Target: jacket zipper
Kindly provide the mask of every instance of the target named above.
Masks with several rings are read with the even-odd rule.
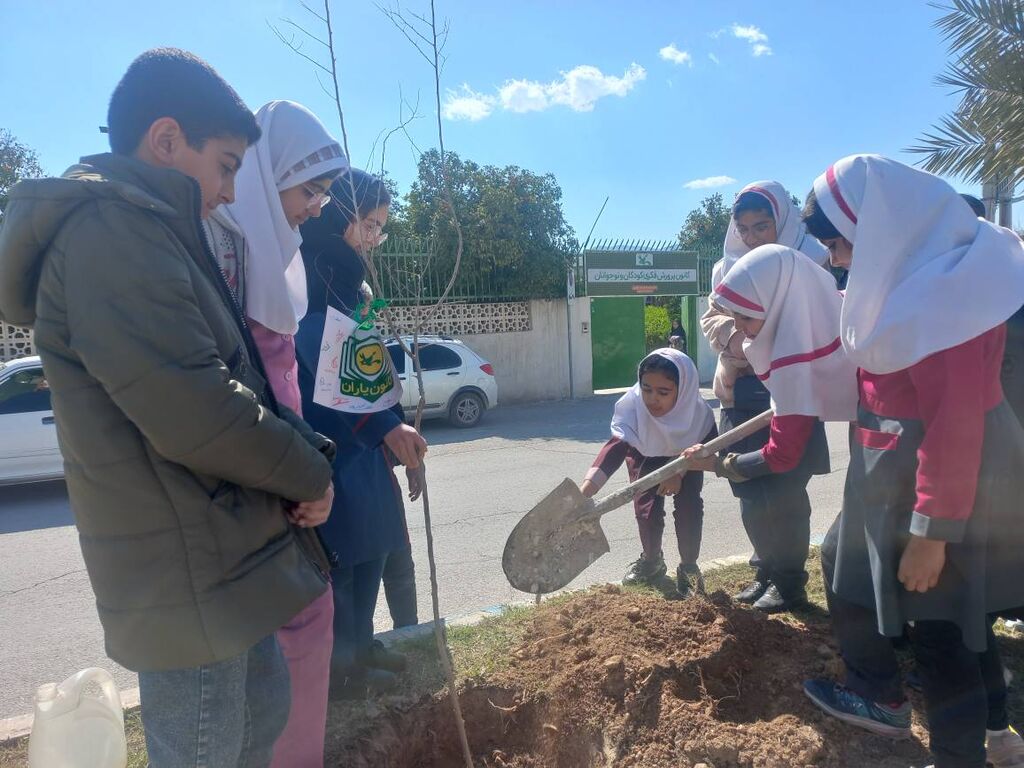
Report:
[[[203,229],[197,203],[194,210],[193,222],[202,250],[213,273],[215,283],[232,310],[233,317],[240,330],[250,360],[265,382],[263,396],[268,400],[275,415],[279,415],[279,404],[274,393],[253,336],[237,298],[226,281],[215,256],[212,252]],[[302,528],[288,521],[290,526],[300,545],[300,549],[306,558],[316,569],[325,582],[329,580],[328,574],[331,567],[331,559],[319,531],[315,528]]]

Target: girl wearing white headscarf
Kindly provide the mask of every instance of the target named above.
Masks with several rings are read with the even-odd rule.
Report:
[[[797,207],[788,191],[779,182],[766,180],[750,183],[741,190],[735,201],[723,248],[723,257],[713,267],[712,282],[717,285],[739,259],[757,247],[772,243],[788,247],[801,252],[817,264],[827,266],[829,252],[812,236],[808,234]]]
[[[681,450],[697,441],[705,441],[716,436],[713,412],[700,395],[698,372],[690,358],[676,349],[663,348],[650,353],[638,366],[638,382],[617,401],[611,423],[612,438],[603,447],[581,486],[584,496],[593,496],[625,460],[631,482],[656,470],[677,456]],[[675,528],[681,561],[676,571],[676,586],[682,597],[703,589],[703,581],[697,563],[702,535],[703,503],[701,496],[703,473],[695,471],[673,478],[635,497],[634,505],[643,551],[640,558],[629,566],[623,583],[653,583],[667,574],[662,549],[665,513],[664,495],[673,495]]]
[[[734,204],[723,248],[723,256],[712,268],[712,287],[717,286],[737,261],[753,249],[766,244],[778,244],[800,251],[816,263],[827,266],[828,252],[815,238],[808,234],[790,194],[778,181],[758,181],[747,185],[739,193]],[[714,383],[714,392],[724,408],[731,408],[735,402],[734,386],[738,378],[751,375],[751,369],[742,351],[743,335],[737,331],[729,314],[712,304],[701,319],[701,327],[713,350],[719,354]]]
[[[842,719],[891,735],[909,735],[909,704],[904,704],[898,669],[886,636],[898,636],[909,621],[923,683],[936,766],[984,766],[986,758],[995,765],[1024,765],[1024,742],[1008,728],[1000,661],[988,615],[1024,604],[1020,500],[1024,495],[1024,433],[1003,398],[999,377],[1005,338],[1005,321],[1020,307],[1024,293],[1024,247],[1013,234],[977,218],[949,185],[935,176],[877,155],[855,155],[838,161],[816,180],[803,214],[809,230],[831,249],[833,263],[851,268],[840,321],[840,340],[858,371],[859,403],[842,512],[823,543],[822,559],[833,624],[848,670],[846,687],[824,680],[807,681],[804,689],[819,706]]]
[[[332,179],[349,165],[341,148],[313,113],[295,102],[274,100],[255,113],[262,137],[248,150],[235,181],[235,201],[219,208],[207,219],[207,236],[225,277],[243,311],[259,351],[267,381],[280,405],[301,413],[294,335],[306,310],[306,279],[299,248],[301,241],[298,228],[308,218],[317,217],[329,198],[326,193]],[[322,765],[332,643],[333,598],[330,585],[325,592],[276,635],[289,666],[293,701],[287,726],[275,745],[273,767]],[[302,526],[316,525],[323,520],[300,520],[293,511],[293,521]]]
[[[730,313],[742,330],[751,331],[753,319],[758,327],[743,343],[744,352],[756,375],[768,388],[776,420],[792,415],[810,417],[823,421],[853,421],[857,416],[856,368],[846,355],[838,336],[842,298],[831,275],[800,252],[780,245],[764,245],[743,256],[713,290],[711,299]]]
[[[786,601],[780,597],[780,592],[801,601],[806,580],[806,542],[809,538],[809,501],[805,488],[811,476],[802,469],[792,476],[778,475],[731,484],[733,493],[740,501],[742,523],[755,550],[750,565],[755,568],[754,580],[734,597],[740,602],[754,604],[765,610],[784,609]],[[789,192],[779,182],[766,180],[750,183],[737,195],[723,248],[723,257],[713,267],[712,286],[718,286],[738,260],[753,249],[768,244],[776,244],[800,251],[818,264],[827,261],[828,253],[805,229]],[[718,357],[713,388],[721,404],[720,429],[724,432],[752,418],[769,406],[769,394],[750,366],[743,349],[745,336],[736,326],[732,315],[713,301],[701,319],[701,328]],[[734,449],[743,453],[760,449],[769,441],[769,429],[764,429],[737,444]]]
[[[698,460],[698,466],[727,478],[741,488],[749,481],[769,482],[787,489],[788,506],[770,504],[761,517],[745,516],[768,588],[753,606],[767,612],[788,610],[807,601],[804,589],[810,530],[806,484],[812,474],[825,474],[830,470],[828,449],[822,421],[851,421],[856,415],[856,369],[847,359],[838,336],[841,298],[831,275],[800,252],[780,245],[763,245],[740,258],[713,291],[710,299],[729,314],[745,337],[743,348],[757,378],[767,386],[774,414],[764,447],[748,447],[724,457]]]
[[[307,307],[306,275],[299,251],[301,240],[298,227],[310,217],[317,217],[329,198],[326,193],[332,179],[349,166],[342,150],[317,117],[302,105],[287,101],[273,101],[255,113],[262,134],[260,140],[248,150],[235,181],[235,202],[220,207],[211,215],[210,235],[219,262],[247,317],[266,366],[271,385],[280,402],[298,413],[302,407],[295,374],[294,345],[292,338]]]

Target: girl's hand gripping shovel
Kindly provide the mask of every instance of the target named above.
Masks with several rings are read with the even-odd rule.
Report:
[[[533,594],[544,594],[560,589],[568,584],[598,558],[609,551],[609,545],[599,523],[602,515],[627,503],[636,495],[660,484],[663,480],[686,471],[690,460],[680,457],[612,494],[597,501],[583,496],[575,482],[567,478],[522,518],[508,538],[503,555],[503,569],[511,585],[521,591]],[[707,456],[716,453],[768,426],[774,413],[770,409],[705,444],[701,456]]]

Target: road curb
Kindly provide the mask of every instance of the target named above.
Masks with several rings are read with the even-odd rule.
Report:
[[[509,607],[527,606],[535,604],[535,600],[521,600],[492,606],[466,614],[443,619],[448,627],[472,626],[486,619],[498,616]],[[375,638],[387,645],[431,635],[434,628],[434,620],[415,625],[376,634]],[[29,714],[0,720],[0,746],[26,736],[31,732],[33,715]],[[702,570],[706,572],[750,561],[751,553],[708,560],[700,563]],[[123,709],[127,711],[139,707],[139,689],[135,687],[121,691],[120,696]],[[578,590],[561,590],[550,595],[552,596]]]

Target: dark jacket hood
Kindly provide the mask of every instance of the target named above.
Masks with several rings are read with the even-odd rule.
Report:
[[[8,206],[0,220],[0,319],[13,325],[31,327],[35,321],[36,294],[40,272],[47,249],[68,218],[83,205],[100,200],[120,202],[144,208],[160,216],[175,218],[198,214],[199,192],[195,181],[178,171],[154,167],[132,157],[108,154],[82,158],[80,163],[69,168],[62,177],[21,181],[12,188]]]

